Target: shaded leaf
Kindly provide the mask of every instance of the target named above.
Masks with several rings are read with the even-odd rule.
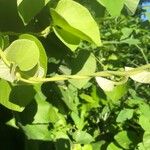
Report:
[[[15,111],[19,111],[19,112],[23,111],[24,107],[20,107],[20,106],[10,101],[10,94],[12,90],[12,88],[7,81],[1,80],[0,81],[0,104],[1,104],[7,108]]]
[[[57,37],[69,48],[73,51],[75,51],[77,48],[80,42],[80,38],[74,35],[73,34],[66,31],[58,28],[56,27],[53,28],[53,29]]]
[[[75,60],[75,61],[72,67],[73,68],[72,70],[72,74],[79,75],[89,75],[94,73],[96,69],[96,61],[92,54],[90,54],[86,51],[82,51]],[[69,80],[70,83],[79,89],[80,89],[86,85],[90,79],[91,78],[86,78],[88,79],[83,79],[77,80],[79,79],[73,79]]]
[[[32,19],[39,13],[42,9],[50,0],[38,0],[38,2],[37,4],[37,0],[17,0],[17,2],[18,12],[24,24],[27,25],[31,20]]]

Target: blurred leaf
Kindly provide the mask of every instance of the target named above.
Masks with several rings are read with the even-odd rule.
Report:
[[[113,143],[110,143],[107,148],[107,150],[121,150],[123,149],[119,147]]]
[[[150,132],[150,127],[149,129],[150,125],[150,119],[144,116],[145,115],[140,115],[139,119],[139,123],[142,128],[147,132],[147,131]]]
[[[135,45],[140,44],[140,43],[139,39],[135,39],[131,37],[132,38],[125,39],[120,41],[121,43],[125,43],[131,45]]]
[[[122,123],[128,119],[131,119],[133,117],[134,109],[124,109],[120,111],[116,119],[116,122],[118,122]]]
[[[85,125],[84,119],[81,118],[77,112],[72,112],[71,115],[71,117],[75,124],[77,128],[77,129],[82,130]]]
[[[111,91],[105,91],[105,93],[108,99],[109,99],[115,102],[116,101],[117,101],[125,95],[128,89],[127,84],[121,84],[123,85],[119,85],[115,86],[113,90]]]
[[[138,144],[138,140],[135,133],[133,132],[122,131],[120,132],[116,135],[115,136],[114,138],[117,143],[118,145],[119,143],[119,146],[125,149],[131,149],[131,145],[135,144],[136,146],[136,141]]]
[[[73,138],[77,143],[84,144],[88,144],[94,141],[94,138],[88,133],[84,131],[78,131],[80,130],[76,131],[73,133]]]
[[[96,81],[101,88],[105,91],[112,91],[114,89],[115,85],[116,84],[112,81],[102,77],[96,77]]]
[[[142,83],[150,83],[150,72],[148,71],[142,71],[134,75],[131,75],[130,78],[135,81]],[[126,69],[127,71],[130,70],[135,69],[130,67],[125,67],[125,71]]]
[[[141,0],[125,0],[125,4],[132,14],[134,14],[137,8],[140,1]]]
[[[125,39],[129,37],[133,31],[133,30],[134,29],[125,27],[121,29],[121,31],[123,35],[122,35],[120,40],[121,40]]]
[[[125,0],[112,0],[114,1],[106,0],[97,0],[99,3],[105,7],[106,7],[107,11],[114,17],[119,16],[121,12],[121,11],[123,8]]]
[[[143,144],[145,149],[148,150],[150,145],[150,132],[145,132],[143,136]]]

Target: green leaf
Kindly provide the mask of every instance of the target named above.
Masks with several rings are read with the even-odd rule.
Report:
[[[84,120],[85,119],[80,118],[79,114],[75,113],[77,112],[72,112],[71,114],[71,118],[72,118],[76,126],[79,130],[82,130],[85,125]]]
[[[74,140],[78,143],[83,144],[88,144],[94,141],[94,138],[88,133],[84,131],[78,131],[80,130],[76,131],[75,131],[73,135]]]
[[[86,51],[81,51],[73,64],[72,68],[73,68],[72,70],[72,74],[79,75],[89,75],[94,73],[96,69],[96,61],[94,56],[92,55],[94,54],[90,54]],[[86,85],[90,79],[91,78],[86,78],[88,79],[80,79],[80,83],[78,79],[72,79],[68,81],[77,88],[80,89]]]
[[[39,49],[35,43],[36,42],[34,42],[30,40],[24,39],[20,39],[15,41],[5,50],[7,60],[13,63],[18,66],[21,71],[27,71],[31,69],[37,65],[39,60]]]
[[[40,39],[39,41],[35,36],[28,34],[23,34],[18,37],[21,39],[27,39],[35,42],[39,49],[40,56],[39,57],[40,66],[43,68],[44,68],[44,75],[46,75],[47,71],[47,56],[44,48],[41,42],[40,43]]]
[[[119,146],[125,149],[131,149],[131,146],[130,148],[131,144],[135,145],[133,144],[137,145],[135,144],[138,143],[138,138],[137,138],[135,133],[133,132],[122,131],[120,132],[116,135],[115,136],[114,138],[117,143],[118,145],[119,143]]]
[[[78,94],[77,96],[78,92],[77,94],[77,89],[75,88],[71,85],[67,86],[69,87],[63,87],[59,86],[60,92],[61,90],[62,98],[62,99],[69,109],[76,112],[77,110],[77,106],[79,103]]]
[[[149,85],[150,81],[150,72],[148,71],[142,71],[134,75],[131,75],[130,77],[131,79],[137,82],[144,83],[148,83]],[[125,67],[125,70],[128,70],[126,71],[130,70],[135,69],[130,67]]]
[[[137,8],[140,1],[141,0],[125,0],[125,4],[128,9],[129,9],[132,14],[134,14]]]
[[[144,130],[150,132],[150,127],[149,129],[150,125],[150,119],[143,115],[140,115],[139,119],[139,123]]]
[[[138,150],[146,150],[146,149],[143,144],[142,142],[138,144]]]
[[[132,38],[125,39],[120,41],[121,43],[125,43],[131,45],[135,45],[140,44],[140,43],[139,39],[135,39],[131,37]]]
[[[125,0],[112,0],[114,1],[108,0],[97,0],[99,3],[105,7],[106,7],[107,11],[114,17],[119,16],[121,12],[121,11],[123,8]]]
[[[24,24],[27,25],[31,20],[32,19],[39,13],[42,9],[50,0],[38,0],[38,4],[37,1],[37,0],[17,0],[17,4],[19,16],[20,16]]]
[[[120,122],[121,123],[127,120],[127,119],[131,119],[133,116],[134,110],[132,109],[125,109],[121,110],[117,117],[116,122]]]
[[[101,88],[105,91],[112,91],[113,90],[115,86],[115,82],[112,81],[102,77],[96,77],[96,79],[95,77],[96,81]]]
[[[121,84],[123,85],[119,85],[115,86],[113,90],[111,91],[104,91],[108,99],[109,99],[115,102],[116,101],[123,97],[126,93],[128,89],[127,86],[127,84]]]
[[[15,76],[14,76],[12,72],[11,74],[11,71],[9,67],[0,59],[0,78],[6,80],[10,82],[14,82],[15,78]]]
[[[59,27],[55,27],[53,28],[54,32],[59,39],[69,48],[73,51],[75,51],[77,48],[80,42],[80,38],[76,36],[71,33],[64,30],[57,28]]]
[[[51,13],[53,20],[55,26],[58,26],[64,30],[68,32],[69,32],[75,36],[80,38],[81,40],[85,40],[89,42],[95,43],[97,46],[101,46],[100,35],[99,29],[97,24],[91,15],[87,8],[72,0],[60,0],[55,10],[53,9],[51,9]]]
[[[91,144],[87,144],[83,146],[82,149],[83,150],[93,150],[92,145]]]
[[[123,35],[122,35],[120,40],[121,40],[125,39],[129,37],[133,31],[133,28],[129,28],[125,27],[121,29],[121,31]]]
[[[29,140],[40,140],[49,141],[53,140],[53,136],[51,132],[48,127],[48,125],[40,124],[34,124],[32,125],[28,124],[25,126],[21,126],[22,129],[26,135]]]
[[[148,150],[150,147],[150,132],[145,132],[143,136],[143,144],[145,149]]]
[[[113,143],[110,143],[107,148],[107,150],[121,150],[123,149],[119,147]]]
[[[19,112],[23,111],[24,107],[21,107],[13,102],[10,101],[10,94],[12,90],[12,88],[8,82],[3,80],[0,80],[0,90],[1,88],[0,93],[0,104],[1,104],[7,108],[15,111],[19,111]]]

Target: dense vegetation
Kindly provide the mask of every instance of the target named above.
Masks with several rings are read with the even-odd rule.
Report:
[[[7,150],[19,149],[32,150],[106,150],[150,150],[150,127],[150,71],[150,55],[149,51],[150,47],[150,24],[148,19],[147,21],[141,20],[141,15],[145,15],[149,18],[149,14],[139,6],[139,0],[114,0],[112,1],[104,0],[39,0],[1,0],[0,5],[0,105],[0,150]]]

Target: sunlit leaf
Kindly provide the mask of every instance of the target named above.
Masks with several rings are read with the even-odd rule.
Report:
[[[146,84],[150,83],[150,72],[148,71],[142,71],[134,75],[131,75],[130,77],[131,79],[137,82],[144,83],[148,83]],[[125,67],[125,69],[126,71],[134,69],[134,68],[129,67]]]
[[[18,66],[21,71],[27,71],[31,69],[36,66],[39,60],[39,49],[35,43],[36,42],[34,42],[30,40],[24,39],[20,39],[15,41],[5,50],[6,56],[6,57],[9,61],[13,63],[17,66]]]
[[[102,77],[96,77],[96,81],[101,88],[105,91],[112,91],[114,89],[115,85],[116,84],[112,81]]]
[[[42,44],[39,39],[38,40],[35,36],[28,34],[23,34],[18,37],[21,39],[27,39],[35,42],[39,49],[39,54],[40,52],[39,56],[40,54],[39,59],[39,64],[40,62],[39,69],[37,69],[41,72],[42,71],[40,71],[42,67],[44,70],[44,75],[46,75],[47,71],[47,56],[44,48]]]
[[[74,131],[73,137],[76,142],[82,144],[88,144],[94,141],[93,137],[88,133],[84,131],[76,131],[75,133]]]
[[[131,119],[133,116],[134,110],[132,109],[126,109],[128,108],[121,110],[116,119],[116,122],[121,122],[121,123],[127,120],[127,119]]]
[[[0,78],[6,80],[10,82],[13,82],[15,80],[15,76],[14,76],[12,72],[11,74],[11,71],[9,67],[1,60],[0,61]]]
[[[113,100],[111,101],[116,101],[123,97],[126,93],[128,91],[128,87],[127,84],[123,84],[115,86],[113,90],[111,91],[104,91],[108,99]]]
[[[141,0],[125,0],[125,4],[128,9],[129,9],[132,14],[134,14],[137,8],[140,1]]]
[[[88,41],[94,43],[98,46],[100,46],[101,45],[99,29],[97,24],[91,15],[87,8],[86,8],[80,4],[72,0],[60,0],[57,5],[56,9],[51,9],[51,12],[54,23],[54,25],[58,26],[62,29],[68,32],[69,32],[75,36],[79,37],[80,39]]]
[[[123,8],[125,0],[112,0],[114,1],[108,0],[97,0],[99,3],[105,7],[106,7],[107,11],[113,16],[119,16],[121,12],[121,11]]]

